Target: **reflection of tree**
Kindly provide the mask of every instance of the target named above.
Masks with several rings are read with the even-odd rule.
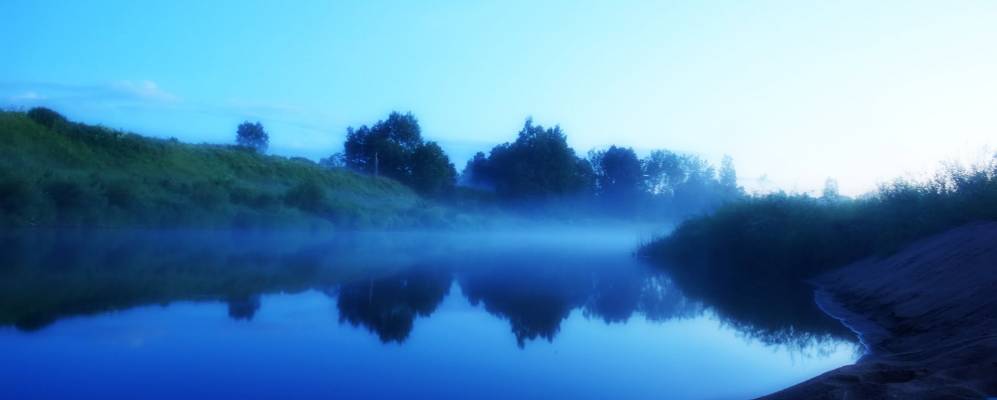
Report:
[[[462,290],[472,305],[482,304],[486,311],[508,320],[519,345],[523,346],[526,341],[543,338],[551,342],[559,331],[561,322],[575,309],[582,309],[586,316],[601,319],[607,323],[624,322],[637,312],[652,320],[691,315],[699,309],[697,305],[687,302],[662,276],[626,259],[615,261],[582,258],[573,259],[533,257],[528,260],[511,260],[505,265],[478,269],[461,275],[459,280]]]
[[[241,295],[228,298],[228,314],[232,319],[239,320],[251,320],[259,309],[261,305],[259,295]]]
[[[625,322],[636,313],[651,321],[661,322],[676,318],[685,318],[699,315],[703,309],[698,303],[688,300],[666,275],[635,269],[616,270],[610,269],[606,273],[594,276],[594,286],[585,309],[586,315],[601,317],[605,323]]]
[[[605,323],[626,322],[632,316],[637,309],[642,296],[642,272],[636,268],[605,268],[599,273],[592,273],[592,286],[585,307],[586,315],[601,317]]]
[[[472,306],[481,303],[488,312],[508,319],[518,344],[522,347],[526,340],[532,340],[541,337],[551,341],[559,330],[560,324],[580,302],[577,293],[571,293],[572,288],[564,282],[545,280],[523,280],[513,279],[518,275],[498,273],[494,275],[482,275],[476,274],[461,281],[461,286]]]
[[[641,295],[639,300],[638,309],[641,314],[650,321],[661,322],[678,318],[688,318],[700,315],[703,309],[701,304],[687,298],[668,276],[660,273],[649,273],[646,279],[642,280]]]
[[[442,269],[413,268],[402,273],[388,277],[356,282],[344,285],[340,288],[337,305],[341,321],[346,321],[355,326],[363,326],[377,334],[382,342],[403,342],[410,334],[416,316],[429,316],[441,302],[449,289],[452,279],[450,274]]]

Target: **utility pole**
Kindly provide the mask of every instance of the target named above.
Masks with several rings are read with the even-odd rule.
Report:
[[[378,152],[375,152],[375,176],[379,176],[379,161]]]

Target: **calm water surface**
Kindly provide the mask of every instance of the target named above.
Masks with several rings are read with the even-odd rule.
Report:
[[[688,280],[644,264],[631,255],[640,237],[629,231],[556,230],[521,233],[438,233],[350,234],[194,232],[20,232],[0,235],[0,397],[5,398],[586,398],[598,399],[645,398],[724,399],[762,395],[854,361],[859,354],[848,332],[814,308],[807,288],[744,292]]]

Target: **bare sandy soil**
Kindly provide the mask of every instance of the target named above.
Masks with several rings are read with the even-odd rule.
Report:
[[[853,365],[842,367],[766,397],[772,399],[969,399],[997,397],[997,222],[982,222],[968,225],[924,239],[887,258],[870,258],[828,273],[815,280],[818,304],[827,312],[857,332],[869,353]]]

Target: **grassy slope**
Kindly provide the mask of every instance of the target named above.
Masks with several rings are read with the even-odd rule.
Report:
[[[263,155],[231,146],[185,144],[172,140],[161,140],[83,124],[58,122],[50,128],[40,125],[20,112],[0,112],[0,226],[69,226],[80,225],[117,226],[121,225],[170,226],[284,225],[294,223],[315,225],[388,226],[438,223],[449,217],[441,208],[432,206],[396,181],[359,175],[345,170],[328,170],[306,160]]]

